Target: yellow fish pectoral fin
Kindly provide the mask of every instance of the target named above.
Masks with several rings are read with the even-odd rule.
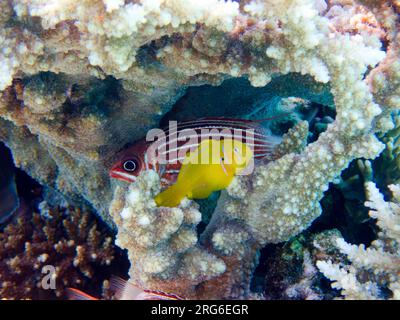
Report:
[[[157,205],[157,206],[170,207],[175,207],[179,205],[182,200],[185,196],[185,194],[177,185],[173,185],[165,190],[158,194],[154,199]]]

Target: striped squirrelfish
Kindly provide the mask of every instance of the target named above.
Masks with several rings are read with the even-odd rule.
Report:
[[[164,134],[154,141],[154,137],[146,137],[137,141],[132,145],[120,153],[116,162],[112,167],[110,171],[110,177],[118,179],[127,182],[134,182],[139,174],[144,170],[154,169],[160,177],[163,186],[168,186],[175,182],[186,154],[195,150],[204,139],[220,139],[231,138],[247,144],[252,151],[255,160],[268,159],[272,159],[274,149],[281,139],[270,134],[266,128],[262,126],[262,122],[265,122],[281,116],[258,120],[249,120],[218,117],[208,118],[201,118],[196,120],[180,122],[174,127],[158,129]]]
[[[177,295],[165,293],[160,291],[147,290],[139,288],[128,281],[123,279],[116,276],[112,276],[110,280],[110,290],[115,300],[184,300],[183,298]],[[68,300],[101,300],[80,290],[73,288],[67,288],[66,292]]]
[[[179,205],[183,198],[196,199],[203,199],[209,197],[212,192],[227,188],[230,184],[234,176],[238,174],[248,166],[253,156],[252,152],[248,146],[240,141],[232,139],[217,140],[211,139],[202,141],[197,149],[186,156],[183,162],[175,184],[160,193],[155,197],[155,201],[158,206],[173,207]]]

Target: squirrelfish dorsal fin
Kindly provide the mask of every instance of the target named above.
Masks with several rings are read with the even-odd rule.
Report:
[[[114,298],[118,300],[142,300],[140,295],[143,294],[143,290],[135,286],[128,281],[121,278],[117,276],[112,276],[110,280],[110,288],[111,290],[114,294]]]

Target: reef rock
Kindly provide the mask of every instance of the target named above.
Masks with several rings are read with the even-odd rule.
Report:
[[[304,142],[304,126],[300,125],[287,134],[287,151],[284,145],[278,149],[280,158],[275,161],[258,166],[252,176],[241,178],[222,196],[206,230],[198,242],[193,229],[198,220],[186,223],[185,208],[167,210],[154,208],[149,195],[142,193],[160,186],[155,179],[151,187],[136,186],[141,196],[150,199],[132,213],[128,204],[129,197],[117,188],[111,212],[118,227],[121,245],[128,248],[133,263],[131,274],[135,278],[135,270],[146,270],[137,280],[156,288],[166,287],[171,277],[170,268],[179,264],[180,287],[176,293],[200,297],[249,297],[249,277],[256,262],[256,251],[268,242],[284,241],[308,227],[321,212],[319,201],[330,183],[356,158],[374,159],[385,147],[376,137],[394,128],[391,113],[400,106],[400,82],[398,1],[383,1],[257,0],[229,1],[148,0],[132,1],[87,0],[83,1],[34,0],[7,0],[0,3],[0,137],[12,150],[16,164],[42,183],[60,191],[71,199],[92,205],[111,225],[107,210],[115,188],[106,174],[115,153],[128,143],[140,137],[162,117],[184,93],[187,87],[205,84],[219,85],[226,78],[247,77],[253,86],[274,88],[274,94],[267,98],[296,96],[336,108],[336,118],[314,142],[306,146]],[[157,270],[148,270],[133,251],[137,240],[128,239],[122,234],[143,231],[129,228],[137,223],[116,219],[121,212],[130,217],[146,212],[151,227],[157,229],[163,224],[156,219],[167,219],[166,229],[148,243],[141,243],[142,253],[151,260],[152,252],[159,259],[159,241],[168,246],[166,264],[156,264]]]

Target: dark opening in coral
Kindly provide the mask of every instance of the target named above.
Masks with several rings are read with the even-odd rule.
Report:
[[[317,83],[310,77],[297,74],[291,74],[276,77],[265,87],[253,87],[245,77],[225,79],[219,86],[206,85],[194,86],[187,88],[185,93],[160,120],[159,127],[168,127],[169,121],[181,121],[197,119],[203,117],[222,117],[255,120],[269,118],[274,118],[263,123],[272,135],[281,136],[300,121],[308,121],[310,130],[308,142],[313,142],[317,140],[319,135],[326,130],[328,125],[334,121],[336,114],[331,94],[328,86]],[[204,200],[196,200],[200,205],[200,210],[203,215],[203,220],[198,227],[199,234],[205,229],[216,206],[220,193],[218,192]],[[312,94],[307,90],[308,86],[313,86]]]

